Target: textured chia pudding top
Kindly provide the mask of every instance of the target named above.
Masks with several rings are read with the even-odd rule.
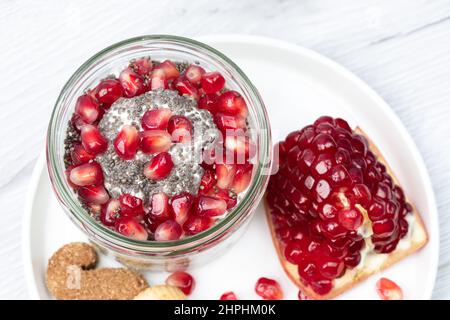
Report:
[[[202,150],[210,147],[216,143],[218,136],[218,132],[211,115],[207,110],[198,109],[196,101],[186,96],[180,96],[176,91],[168,90],[157,90],[132,98],[120,98],[108,109],[98,126],[101,132],[108,141],[108,148],[106,152],[96,156],[96,161],[102,166],[105,182],[105,187],[114,198],[123,193],[129,193],[142,199],[146,204],[152,194],[158,192],[163,192],[171,196],[184,192],[197,193],[204,170],[200,165]],[[118,157],[114,149],[113,142],[124,125],[132,125],[142,132],[141,121],[142,117],[146,111],[157,108],[169,108],[173,115],[181,115],[186,117],[192,122],[194,133],[191,141],[187,143],[173,143],[169,151],[175,166],[168,177],[160,181],[153,181],[144,176],[143,167],[154,155],[146,154],[139,150],[133,160],[123,160]]]

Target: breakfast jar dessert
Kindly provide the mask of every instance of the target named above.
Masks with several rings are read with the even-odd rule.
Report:
[[[106,249],[111,250],[123,261],[146,266],[187,263],[195,256],[210,256],[233,241],[228,238],[237,238],[261,197],[267,183],[270,164],[270,131],[264,106],[256,90],[240,69],[224,56],[210,47],[188,39],[164,36],[154,36],[128,40],[106,49],[86,62],[71,78],[59,97],[49,126],[47,155],[50,176],[58,198],[69,215],[94,242]]]

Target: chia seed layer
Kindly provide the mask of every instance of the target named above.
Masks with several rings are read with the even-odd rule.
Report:
[[[112,197],[117,197],[123,193],[129,193],[143,199],[146,204],[152,194],[158,192],[165,192],[169,197],[186,191],[196,195],[199,188],[200,181],[204,171],[200,164],[202,150],[210,147],[216,143],[218,136],[218,132],[211,115],[208,111],[198,109],[196,101],[188,97],[179,95],[176,91],[168,90],[157,90],[132,98],[120,98],[108,109],[98,126],[101,132],[108,141],[108,148],[106,152],[97,156],[96,160],[102,167],[105,180],[104,185]],[[141,119],[145,111],[157,108],[169,108],[174,115],[181,115],[186,117],[193,123],[194,133],[191,143],[174,143],[169,150],[175,166],[168,177],[161,181],[153,181],[144,176],[143,171],[144,164],[154,156],[139,151],[133,160],[122,160],[116,154],[113,144],[114,140],[124,125],[132,125],[142,132]]]

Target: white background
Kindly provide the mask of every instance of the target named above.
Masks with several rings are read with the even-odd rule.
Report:
[[[440,217],[441,239],[440,267],[433,298],[450,298],[450,167],[448,159],[450,152],[450,1],[426,0],[345,1],[321,0],[264,0],[235,0],[217,1],[197,0],[119,1],[0,0],[0,298],[27,298],[21,255],[21,225],[25,195],[33,166],[44,145],[46,127],[53,105],[62,86],[79,65],[99,50],[117,41],[138,35],[161,33],[192,37],[214,33],[239,33],[269,36],[289,41],[315,50],[337,61],[366,81],[387,101],[401,119],[416,142],[426,162],[437,198]]]

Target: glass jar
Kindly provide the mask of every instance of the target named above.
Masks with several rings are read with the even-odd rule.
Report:
[[[88,60],[76,71],[63,88],[58,98],[50,120],[47,136],[47,165],[53,188],[64,210],[75,224],[87,235],[92,242],[105,252],[113,254],[118,260],[127,265],[139,268],[158,268],[165,267],[168,271],[182,269],[189,265],[203,264],[228,247],[242,234],[264,193],[269,177],[271,157],[271,137],[268,117],[262,99],[254,86],[238,66],[220,52],[202,43],[186,38],[163,35],[153,35],[129,39],[113,45],[101,51]],[[220,72],[226,80],[227,88],[238,91],[245,98],[249,111],[249,124],[255,134],[253,138],[256,143],[256,159],[251,183],[243,197],[231,211],[208,230],[180,240],[163,242],[134,240],[123,236],[105,227],[97,221],[83,208],[76,194],[68,184],[65,173],[64,156],[65,149],[64,142],[67,127],[74,110],[76,100],[86,89],[94,87],[98,82],[111,74],[118,74],[131,60],[144,56],[149,56],[154,60],[161,61],[167,59],[174,61],[198,63],[207,70]]]

